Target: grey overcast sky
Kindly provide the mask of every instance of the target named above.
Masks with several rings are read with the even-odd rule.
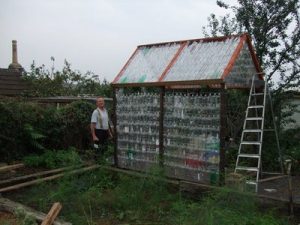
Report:
[[[7,68],[11,61],[11,42],[14,38],[18,43],[18,61],[27,71],[34,59],[37,66],[45,64],[48,69],[52,64],[49,57],[54,56],[56,69],[61,69],[65,58],[69,61],[73,68],[82,72],[92,71],[99,76],[102,81],[104,77],[110,82],[116,76],[135,49],[137,45],[166,41],[170,41],[203,37],[202,29],[207,23],[207,17],[212,13],[218,15],[224,15],[225,11],[217,6],[215,0],[0,0],[0,68]],[[236,0],[227,0],[226,3],[235,4]]]

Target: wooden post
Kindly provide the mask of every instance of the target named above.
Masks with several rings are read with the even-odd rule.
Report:
[[[113,87],[113,119],[114,131],[114,135],[113,139],[114,143],[114,166],[118,167],[118,141],[117,124],[117,103],[116,92],[116,88]]]
[[[288,184],[289,200],[289,213],[291,218],[295,217],[294,216],[294,207],[293,198],[292,181],[291,171],[292,161],[290,159],[286,159],[288,160],[285,160],[286,168],[286,172],[288,176],[287,175],[288,179]]]
[[[159,164],[162,168],[164,164],[164,127],[163,123],[164,119],[164,101],[165,91],[165,87],[161,87],[160,92],[160,105],[159,122]]]
[[[54,203],[49,212],[41,224],[42,225],[52,225],[55,219],[59,213],[62,207],[62,206],[59,202],[55,202],[57,203]]]
[[[225,83],[221,84],[220,95],[220,139],[220,153],[219,172],[219,185],[221,186],[225,184],[225,148],[226,128],[226,104],[227,104],[226,100]]]

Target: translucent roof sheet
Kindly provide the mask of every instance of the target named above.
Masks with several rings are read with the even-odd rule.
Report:
[[[210,38],[164,43],[152,44],[139,46],[112,83],[114,84],[145,83],[149,83],[175,81],[192,81],[221,79],[235,86],[244,85],[253,74],[261,71],[249,36],[245,34],[234,36]]]
[[[169,63],[172,58],[179,48],[181,44],[167,44],[169,45],[151,47],[145,46],[138,48],[136,53],[128,66],[124,71],[121,77],[118,82],[123,83],[134,83],[153,82],[157,81],[162,73]]]
[[[219,42],[199,42],[195,41],[185,47],[175,63],[169,71],[163,81],[193,80],[216,79],[220,79],[231,57],[239,42],[239,38],[234,38]]]

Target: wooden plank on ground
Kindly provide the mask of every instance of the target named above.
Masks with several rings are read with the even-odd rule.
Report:
[[[283,178],[288,176],[286,175],[278,175],[280,176],[275,176],[263,179],[259,180],[259,183],[264,183],[262,182],[270,181]]]
[[[24,205],[17,202],[12,201],[6,198],[0,198],[0,210],[2,211],[6,211],[11,213],[14,214],[16,209],[19,208],[23,208],[26,213],[27,214],[34,217],[37,221],[41,222],[46,218],[46,214],[35,210],[29,207]],[[72,225],[72,224],[59,219],[55,219],[54,223],[52,224],[57,225]]]
[[[52,225],[55,219],[58,215],[62,207],[62,206],[59,202],[55,202],[57,203],[54,203],[49,212],[41,224],[42,225]]]
[[[18,163],[20,164],[9,165],[1,167],[0,168],[0,172],[3,172],[15,169],[17,169],[25,166],[24,165],[23,163]]]
[[[65,168],[61,168],[45,171],[44,171],[32,174],[16,177],[1,181],[0,180],[0,185],[5,184],[6,184],[18,181],[25,180],[30,178],[37,177],[50,174],[55,173],[56,173],[66,170],[74,168],[75,167],[63,167]]]
[[[3,188],[0,189],[0,193],[6,192],[19,189],[23,187],[31,186],[31,185],[40,183],[44,181],[48,181],[56,179],[65,176],[63,175],[68,175],[73,174],[80,173],[91,170],[101,167],[100,165],[94,165],[90,166],[74,170],[64,173],[62,173],[50,176],[43,178],[37,179],[19,184],[18,184]]]
[[[164,178],[156,176],[154,176],[150,174],[143,173],[138,171],[127,170],[119,168],[107,166],[101,166],[101,168],[105,169],[110,171],[123,173],[128,175],[143,178],[152,178],[163,181],[167,183],[178,185],[179,185],[181,181],[177,179],[172,179]]]

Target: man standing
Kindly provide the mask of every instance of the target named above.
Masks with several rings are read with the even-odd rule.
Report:
[[[97,151],[96,155],[103,154],[106,150],[107,152],[108,142],[108,138],[112,136],[111,132],[109,128],[109,119],[107,111],[105,107],[104,97],[98,97],[96,101],[97,109],[94,110],[91,119],[91,130],[92,138],[94,142],[94,145],[97,150]]]

